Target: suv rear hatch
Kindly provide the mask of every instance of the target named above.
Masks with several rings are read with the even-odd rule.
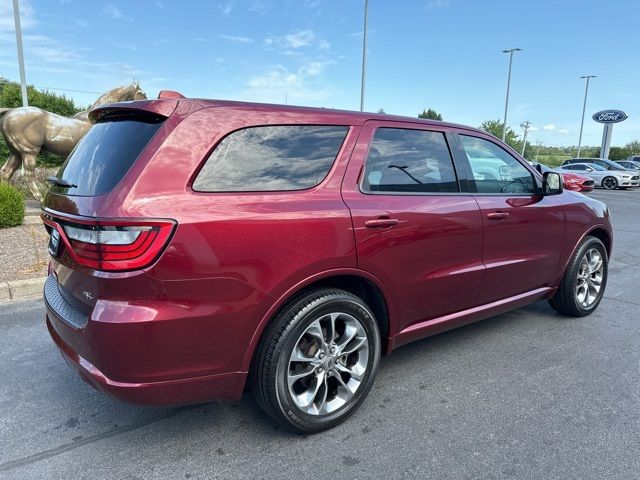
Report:
[[[104,298],[119,299],[128,291],[134,299],[136,290],[142,287],[150,288],[147,282],[140,282],[141,270],[159,258],[175,228],[175,222],[170,219],[131,218],[106,212],[122,212],[121,205],[126,198],[128,182],[122,179],[137,175],[160,145],[167,132],[160,131],[178,103],[174,99],[109,105],[91,112],[90,117],[94,124],[67,158],[55,177],[51,178],[52,185],[45,199],[42,218],[50,235],[49,251],[53,259],[50,266],[50,276],[45,286],[45,300],[50,310],[62,321],[74,329],[83,329],[99,299]],[[71,337],[64,340],[73,343]]]

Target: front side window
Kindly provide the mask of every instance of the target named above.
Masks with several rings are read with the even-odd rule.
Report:
[[[327,175],[339,151],[348,131],[347,126],[331,126],[298,125],[294,126],[266,126],[246,128],[232,133],[222,140],[209,157],[193,183],[193,190],[204,192],[277,191],[286,191],[307,189],[318,185]]]
[[[478,193],[507,194],[534,194],[537,190],[532,173],[522,165],[519,161],[493,142],[481,138],[464,135],[459,135],[469,162]]]
[[[393,128],[380,128],[376,131],[369,150],[362,186],[363,192],[375,192],[448,193],[459,192],[452,159],[443,133],[439,132]]]

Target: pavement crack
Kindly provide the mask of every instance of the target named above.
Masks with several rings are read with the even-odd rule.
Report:
[[[0,472],[4,472],[35,463],[87,445],[124,433],[147,426],[156,422],[169,419],[185,412],[199,407],[201,405],[193,405],[176,409],[161,415],[127,425],[115,428],[106,432],[85,438],[74,442],[65,444],[21,458],[5,462],[0,464]]]

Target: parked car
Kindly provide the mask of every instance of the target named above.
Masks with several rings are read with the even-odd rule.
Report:
[[[632,161],[638,163],[640,163],[640,155],[632,155],[627,158],[627,161]]]
[[[608,208],[599,201],[563,189],[559,173],[539,173],[512,149],[484,131],[437,121],[326,109],[189,99],[163,91],[158,99],[100,106],[89,113],[93,126],[62,165],[44,200],[42,218],[51,236],[49,276],[45,283],[46,327],[68,363],[91,385],[118,399],[142,404],[171,405],[240,398],[247,380],[259,405],[277,422],[298,432],[318,432],[344,421],[364,402],[375,377],[382,357],[406,343],[547,298],[559,313],[580,317],[595,311],[605,290],[612,237]]]
[[[593,179],[587,176],[576,173],[571,173],[564,171],[566,172],[562,172],[564,189],[581,192],[588,192],[593,191],[595,183]],[[541,173],[553,171],[551,168],[543,164],[535,162],[531,162],[529,163]]]
[[[575,158],[564,161],[561,165],[562,166],[579,163],[583,163],[599,165],[607,170],[614,170],[618,171],[623,170],[628,170],[627,168],[623,167],[616,162],[611,160],[599,158]]]
[[[616,164],[617,163],[624,168],[629,170],[633,170],[637,172],[640,171],[640,162],[631,160],[622,160],[620,161],[616,161]]]
[[[563,173],[575,173],[587,175],[594,179],[595,185],[609,190],[618,189],[625,189],[629,187],[636,187],[640,185],[640,174],[635,174],[631,171],[627,170],[608,170],[596,164],[586,163],[576,163],[562,166],[554,170]]]

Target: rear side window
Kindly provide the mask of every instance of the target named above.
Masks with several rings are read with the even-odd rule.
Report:
[[[393,128],[380,128],[377,129],[368,154],[362,188],[366,192],[454,193],[459,191],[452,159],[443,133],[429,131]]]
[[[78,187],[67,188],[52,185],[51,191],[63,193],[70,195],[89,196],[105,194],[112,190],[123,177],[158,130],[165,118],[153,115],[146,115],[133,117],[125,116],[102,119],[91,128],[78,144],[68,157],[56,176]]]
[[[275,191],[301,190],[311,188],[317,185],[326,177],[339,151],[348,131],[347,126],[328,126],[299,125],[295,126],[267,126],[246,128],[232,133],[221,141],[207,160],[193,183],[193,190],[204,192]]]

